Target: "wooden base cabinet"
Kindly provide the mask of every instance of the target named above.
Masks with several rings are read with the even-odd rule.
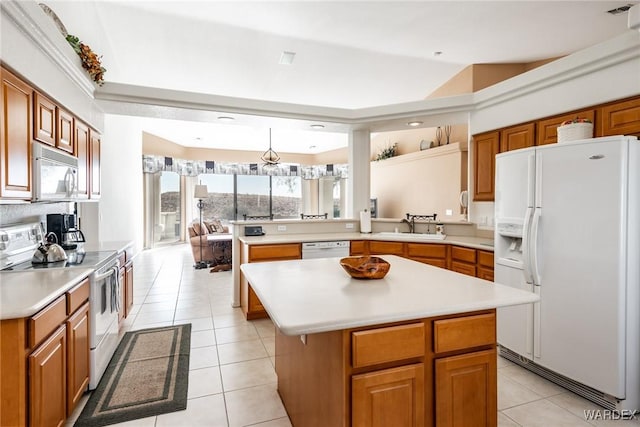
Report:
[[[89,286],[88,279],[84,279],[37,313],[28,318],[8,319],[0,321],[0,396],[0,426],[62,426],[73,411],[88,385],[90,365],[89,358]]]
[[[67,334],[67,345],[68,349],[67,358],[67,400],[66,417],[70,416],[87,388],[89,383],[90,365],[90,348],[89,339],[90,335],[89,322],[89,311],[90,305],[88,302],[68,319],[66,324]]]
[[[302,259],[302,245],[299,243],[287,243],[289,244],[242,245],[240,263],[263,262]],[[246,319],[249,320],[268,317],[267,313],[259,299],[242,273],[241,272],[240,291],[241,306]]]
[[[466,313],[387,324],[298,336],[286,336],[276,330],[275,367],[278,379],[278,391],[293,425],[297,427],[385,427],[482,426],[495,427],[497,418],[497,388],[495,310],[484,310],[478,312]]]
[[[67,365],[66,356],[67,351],[66,328],[63,324],[45,343],[40,346],[29,356],[30,418],[30,426],[35,427],[41,427],[61,426],[65,423],[67,411],[66,400],[66,369]]]
[[[352,376],[352,427],[383,427],[387,426],[402,427],[423,427],[425,414],[424,405],[424,364],[416,364],[358,375]]]
[[[436,427],[453,427],[457,426],[472,427],[482,427],[495,426],[497,422],[497,372],[496,349],[483,351],[438,359],[435,363],[435,411]]]

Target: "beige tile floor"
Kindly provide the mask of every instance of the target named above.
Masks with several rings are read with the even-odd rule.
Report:
[[[232,279],[231,272],[210,273],[208,269],[195,270],[189,245],[178,245],[142,252],[134,261],[134,308],[125,325],[126,330],[191,322],[192,326],[188,405],[186,410],[119,424],[123,427],[200,426],[215,427],[240,426],[285,427],[291,425],[277,392],[274,365],[274,328],[269,319],[246,322],[239,308],[231,308]],[[531,427],[592,426],[640,427],[640,421],[586,421],[583,410],[600,408],[552,383],[502,358],[498,358],[498,425]],[[67,425],[71,426],[81,411],[79,407]]]

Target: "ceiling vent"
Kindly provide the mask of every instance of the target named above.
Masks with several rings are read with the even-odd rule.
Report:
[[[614,15],[618,15],[626,12],[634,5],[632,4],[628,4],[624,6],[623,6],[613,9],[607,11],[607,13]]]

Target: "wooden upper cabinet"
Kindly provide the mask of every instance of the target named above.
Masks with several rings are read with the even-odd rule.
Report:
[[[74,132],[76,147],[76,155],[78,158],[78,198],[89,198],[89,152],[90,148],[89,131],[88,126],[78,120],[75,120],[74,125],[75,132]]]
[[[53,146],[56,146],[56,104],[38,92],[34,92],[34,115],[33,119],[34,127],[34,140]]]
[[[0,198],[25,199],[31,199],[31,145],[33,128],[32,111],[33,111],[32,96],[33,91],[30,86],[3,68],[0,68],[1,84],[0,94],[2,99],[2,111],[0,118]]]
[[[473,136],[474,149],[473,147],[474,167],[474,188],[473,201],[494,201],[495,169],[495,157],[499,149],[499,143],[500,133],[496,131],[486,133]]]
[[[633,99],[604,106],[599,109],[598,114],[599,118],[596,127],[597,136],[628,135],[640,136],[640,96]]]
[[[528,123],[526,124],[520,125],[507,128],[500,131],[500,152],[504,152],[529,147],[535,145],[535,123]]]
[[[89,129],[90,145],[90,160],[89,164],[90,168],[90,199],[96,199],[100,198],[101,190],[100,158],[101,142],[101,135],[92,129]]]
[[[554,117],[538,121],[536,124],[536,145],[540,146],[543,145],[557,143],[557,128],[565,121],[572,120],[578,117],[590,119],[592,123],[595,123],[595,110],[591,109],[592,110],[585,110]]]
[[[75,156],[75,149],[74,124],[75,120],[73,115],[65,110],[58,107],[56,118],[57,129],[56,130],[56,147],[69,153]]]

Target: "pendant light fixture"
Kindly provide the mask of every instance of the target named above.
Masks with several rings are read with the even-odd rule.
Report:
[[[263,167],[268,168],[272,168],[276,166],[280,162],[280,157],[271,147],[271,128],[269,128],[269,149],[262,154],[261,159],[264,162]]]

